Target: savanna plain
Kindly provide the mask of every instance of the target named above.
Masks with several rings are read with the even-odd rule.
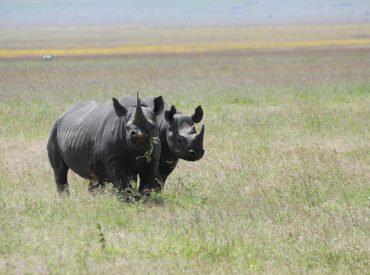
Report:
[[[124,53],[100,55],[96,52],[83,56],[63,54],[48,62],[42,61],[41,56],[17,57],[3,56],[0,65],[0,274],[40,273],[45,274],[207,273],[347,273],[370,274],[370,43],[348,43],[352,38],[357,41],[369,39],[369,25],[358,26],[268,27],[221,29],[159,30],[143,31],[91,29],[87,30],[48,30],[12,33],[2,30],[2,49],[18,50],[61,49],[105,46],[163,44],[177,46],[201,43],[247,43],[255,41],[277,43],[279,39],[298,43],[293,46],[249,47],[205,49],[201,51]],[[181,160],[160,194],[153,194],[147,200],[131,203],[122,202],[110,186],[93,196],[87,192],[88,182],[69,172],[70,196],[66,198],[58,197],[46,151],[48,133],[56,117],[77,102],[92,100],[102,103],[125,94],[134,95],[137,90],[142,97],[162,95],[164,99],[186,114],[192,114],[195,107],[201,104],[205,113],[203,122],[206,128],[204,144],[206,154],[199,162],[187,162]],[[346,39],[347,44],[310,45],[310,41],[337,40]],[[308,44],[301,47],[298,42],[307,40]],[[93,41],[86,33],[95,33]]]

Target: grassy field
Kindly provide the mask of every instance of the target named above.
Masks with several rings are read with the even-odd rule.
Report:
[[[0,59],[0,274],[48,273],[122,273],[287,273],[369,273],[370,265],[370,47],[348,47],[342,48],[254,51],[250,50],[134,56],[59,58],[47,63],[35,58]],[[70,106],[85,99],[103,102],[124,94],[134,95],[138,89],[142,96],[160,95],[186,113],[190,113],[201,103],[206,114],[203,121],[206,126],[204,159],[193,163],[181,161],[166,183],[163,193],[152,196],[148,201],[129,204],[121,202],[110,190],[93,197],[87,191],[87,182],[70,172],[71,197],[64,199],[58,197],[46,153],[45,145],[49,130],[56,117]]]

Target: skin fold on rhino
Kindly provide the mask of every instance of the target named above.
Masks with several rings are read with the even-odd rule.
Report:
[[[175,168],[180,158],[189,161],[196,161],[202,158],[204,154],[203,142],[204,136],[204,124],[198,134],[195,128],[195,123],[199,123],[203,117],[203,111],[201,106],[197,107],[193,115],[189,116],[177,111],[175,107],[170,105],[164,101],[164,108],[157,116],[157,122],[159,129],[159,134],[161,146],[161,153],[159,163],[158,172],[155,189],[157,191],[161,190],[166,180]],[[120,103],[127,108],[135,106],[135,98],[131,96],[123,96],[118,99]],[[155,104],[155,98],[147,98],[142,101],[143,106],[153,108]],[[132,180],[136,180],[134,176]]]
[[[162,97],[155,98],[152,107],[143,107],[137,94],[135,106],[128,108],[121,105],[117,99],[113,98],[113,103],[98,104],[94,102],[88,102],[77,104],[58,118],[52,128],[47,144],[48,156],[53,169],[58,192],[65,195],[69,194],[67,176],[69,168],[83,178],[89,179],[93,182],[111,182],[121,192],[130,189],[129,176],[133,175],[138,176],[143,184],[138,188],[141,193],[146,186],[153,187],[156,183],[155,179],[158,172],[158,167],[161,149],[161,143],[152,141],[159,138],[159,132],[157,120],[157,115],[162,112],[164,103]]]

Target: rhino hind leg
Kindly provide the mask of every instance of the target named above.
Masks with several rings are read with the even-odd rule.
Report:
[[[47,148],[49,160],[54,172],[55,181],[57,188],[58,193],[62,196],[69,195],[69,188],[67,178],[67,176],[69,168],[64,161],[60,153],[56,137],[56,128],[55,125],[52,131],[47,144]]]
[[[69,195],[69,187],[67,179],[67,176],[69,168],[65,163],[62,158],[57,156],[53,156],[53,158],[49,158],[54,171],[55,182],[56,184],[58,193],[63,196],[65,195]]]
[[[69,168],[64,164],[58,169],[54,169],[55,180],[57,188],[58,193],[63,196],[65,195],[69,195],[69,187],[67,179],[67,175]]]

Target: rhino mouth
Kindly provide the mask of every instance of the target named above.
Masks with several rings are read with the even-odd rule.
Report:
[[[129,143],[130,147],[134,149],[135,150],[141,151],[145,151],[152,150],[154,146],[154,145],[158,143],[159,139],[158,137],[144,136],[140,136],[142,137],[132,137],[130,138]]]
[[[132,138],[130,141],[130,143],[134,146],[139,147],[143,147],[143,149],[146,149],[150,144],[150,140],[152,140],[148,137],[141,137],[139,138]]]
[[[199,149],[195,150],[190,150],[185,154],[180,154],[180,152],[177,152],[178,157],[187,161],[196,161],[200,159],[204,156],[204,149]]]
[[[138,137],[132,138],[133,142],[140,143],[145,143],[150,141],[150,137],[146,137],[142,136],[140,137]]]

